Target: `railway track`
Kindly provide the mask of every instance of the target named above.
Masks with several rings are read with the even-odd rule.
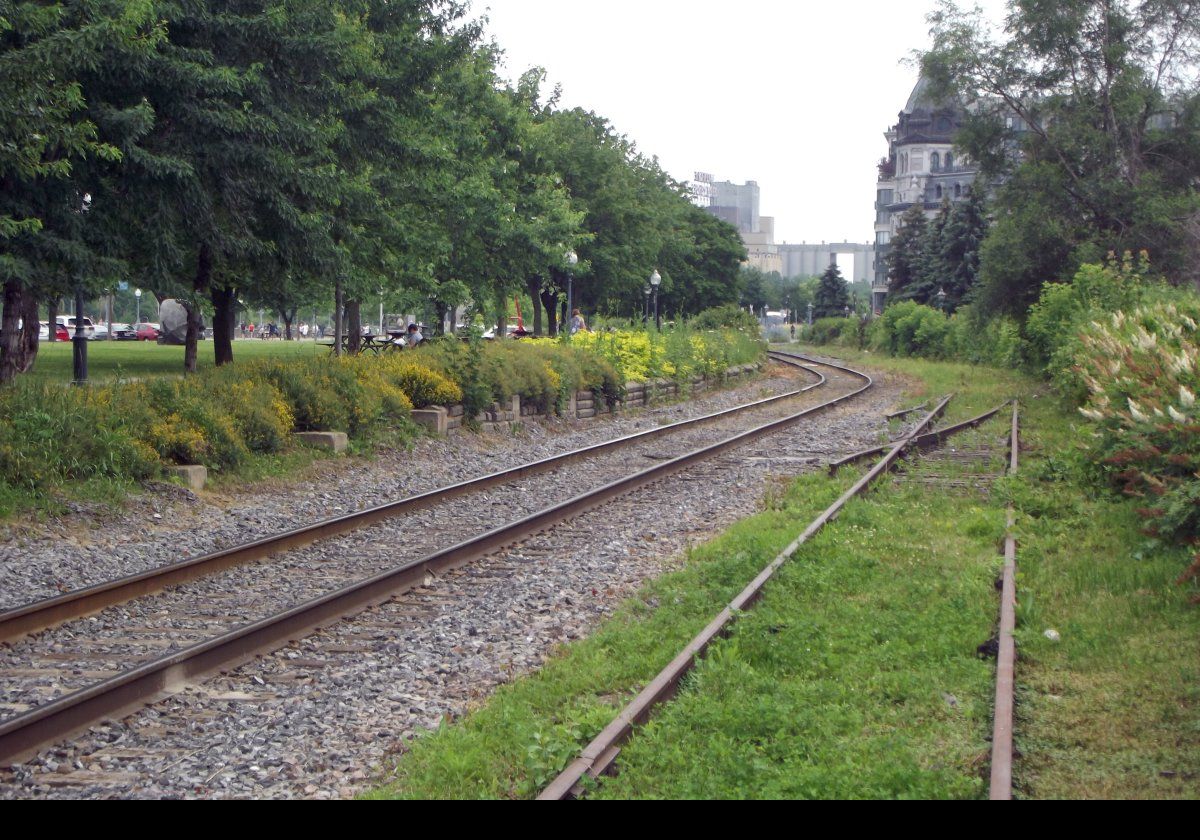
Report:
[[[855,453],[831,464],[831,469],[871,456],[883,455],[877,463],[835,502],[821,514],[682,649],[610,723],[583,750],[578,757],[541,791],[539,800],[569,799],[583,796],[589,786],[614,771],[624,742],[679,690],[680,683],[714,642],[728,633],[739,614],[755,604],[768,581],[798,549],[837,515],[848,500],[860,494],[898,462],[908,448],[924,450],[922,470],[895,479],[931,483],[955,492],[973,491],[987,493],[994,481],[1006,473],[1003,466],[997,467],[995,442],[979,435],[966,446],[940,448],[952,435],[973,428],[998,414],[1005,406],[934,432],[922,432],[946,407],[951,397],[946,397],[898,442]],[[1013,516],[1010,508],[1006,541],[998,657],[991,778],[991,799],[1011,799],[1014,589],[1015,547],[1012,536]],[[1013,404],[1011,435],[1005,443],[1010,454],[1008,469],[1015,471],[1018,442],[1017,405]]]
[[[498,508],[526,513],[501,527],[458,540],[446,528],[464,510],[423,497],[332,521],[241,548],[219,553],[209,563],[189,563],[184,584],[146,578],[103,585],[75,600],[75,611],[101,613],[85,619],[47,612],[35,620],[33,607],[11,611],[29,627],[65,621],[60,627],[9,643],[0,662],[7,717],[0,721],[0,765],[12,763],[91,725],[178,692],[181,688],[355,613],[395,599],[401,593],[484,554],[538,534],[561,521],[791,425],[871,387],[868,377],[834,366],[820,366],[828,373],[813,386],[722,412],[593,447],[512,471],[504,482],[493,475],[450,488],[449,498],[477,511]],[[592,487],[546,509],[528,482],[547,481],[559,496],[578,489],[565,481],[563,467],[587,463]],[[838,396],[797,410],[794,400],[811,399],[810,391],[823,384],[843,391]],[[638,460],[653,464],[630,474],[629,466],[603,462],[628,461],[630,448],[646,447]],[[416,558],[396,565],[397,521],[407,526],[401,552]],[[750,417],[760,425],[730,435],[721,424],[744,425]],[[87,598],[102,595],[118,602],[103,608]],[[434,550],[425,551],[414,533],[429,538]],[[160,594],[128,601],[139,589]],[[697,435],[719,438],[697,448]],[[66,609],[63,599],[52,599],[51,610]],[[271,562],[248,563],[274,554]],[[762,414],[784,414],[763,422]],[[418,512],[429,517],[414,526]]]

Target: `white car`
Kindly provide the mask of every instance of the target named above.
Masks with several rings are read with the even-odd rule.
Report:
[[[107,340],[109,337],[108,327],[106,323],[100,323],[95,325],[94,325],[92,333],[88,336],[89,340]]]
[[[57,323],[65,327],[70,335],[74,337],[76,326],[76,321],[75,316],[57,316]],[[83,332],[85,337],[90,338],[95,334],[95,327],[91,319],[86,316],[82,317],[83,325]]]

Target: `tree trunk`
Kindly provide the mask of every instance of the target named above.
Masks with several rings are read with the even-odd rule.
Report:
[[[495,336],[498,340],[506,337],[508,324],[507,307],[507,298],[502,294],[497,294],[497,315]]]
[[[335,356],[340,356],[342,352],[343,336],[343,288],[341,279],[336,280],[335,289],[334,333],[334,345],[333,350]]]
[[[3,309],[0,313],[0,383],[6,383],[15,378],[19,371],[21,338],[18,322],[22,311],[23,291],[21,284],[17,280],[10,279],[3,284]]]
[[[435,337],[444,335],[446,331],[445,326],[447,316],[447,312],[449,308],[447,304],[441,301],[435,301],[435,306],[437,321],[434,330]]]
[[[201,245],[197,257],[197,268],[193,286],[193,300],[184,304],[187,315],[187,328],[185,342],[184,369],[186,373],[195,373],[197,369],[197,360],[198,342],[201,329],[201,319],[197,303],[201,296],[209,291],[211,278],[212,266],[211,253],[207,245]]]
[[[284,323],[284,339],[288,341],[293,340],[292,326],[295,316],[295,311],[294,309],[289,312],[281,310],[279,313]]]
[[[21,338],[21,357],[19,363],[19,373],[25,373],[32,367],[39,351],[38,310],[38,303],[37,298],[31,291],[25,290],[23,297],[22,314],[23,326]]]
[[[541,278],[537,276],[532,276],[527,279],[527,289],[530,295],[531,302],[533,323],[532,330],[533,334],[539,336],[543,334],[542,323],[542,308],[539,297],[541,286]]]
[[[553,290],[542,290],[539,294],[540,299],[545,309],[547,321],[547,332],[549,336],[553,337],[557,335],[556,311],[557,295]]]
[[[235,323],[236,288],[212,288],[211,297],[214,307],[213,333],[215,365],[219,366],[233,362],[233,339]]]
[[[56,296],[48,303],[48,339],[51,341],[57,341],[57,336],[56,326],[59,307],[59,300]]]
[[[347,320],[348,352],[352,355],[358,355],[361,351],[362,341],[361,318],[361,303],[357,300],[347,301],[345,307]]]

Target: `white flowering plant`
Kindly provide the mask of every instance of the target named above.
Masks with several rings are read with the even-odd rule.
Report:
[[[1075,370],[1087,388],[1087,398],[1079,413],[1098,424],[1093,451],[1103,470],[1125,494],[1146,499],[1140,511],[1148,520],[1147,533],[1190,543],[1200,542],[1200,405],[1196,404],[1200,386],[1200,299],[1144,305],[1091,322],[1080,334]],[[1199,558],[1184,575],[1185,579],[1200,574]]]

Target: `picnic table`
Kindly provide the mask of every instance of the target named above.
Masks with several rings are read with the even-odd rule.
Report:
[[[390,331],[385,335],[368,334],[361,336],[360,342],[361,352],[370,352],[377,355],[387,352],[400,352],[405,346],[401,339],[405,336],[405,331]],[[350,343],[350,335],[343,335],[341,346],[343,352],[348,351]],[[334,340],[317,342],[328,347],[332,353],[335,344]]]

